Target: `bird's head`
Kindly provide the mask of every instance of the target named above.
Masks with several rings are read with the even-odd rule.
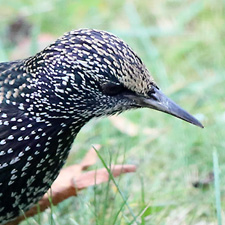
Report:
[[[48,77],[52,82],[56,95],[59,95],[61,99],[65,98],[66,103],[70,109],[70,113],[73,114],[73,107],[78,107],[83,116],[89,118],[89,117],[110,115],[134,108],[146,107],[165,112],[198,126],[203,127],[200,122],[163,94],[158,87],[147,69],[141,60],[126,43],[117,37],[107,32],[88,29],[82,29],[68,32],[47,48],[36,57],[42,60],[37,60],[38,64],[47,70]]]

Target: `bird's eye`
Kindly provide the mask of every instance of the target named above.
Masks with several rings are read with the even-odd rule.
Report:
[[[108,83],[104,84],[100,87],[102,87],[102,91],[104,94],[112,96],[115,95],[122,93],[125,89],[126,90],[124,86],[119,84],[111,83]]]

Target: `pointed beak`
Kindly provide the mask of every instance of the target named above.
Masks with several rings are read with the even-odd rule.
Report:
[[[157,88],[153,87],[153,91],[149,94],[149,98],[143,97],[134,97],[133,95],[133,99],[139,106],[144,107],[152,108],[153,109],[167,113],[181,119],[186,121],[199,127],[204,128],[204,126],[195,118],[183,109],[170,99],[164,94],[159,90]],[[131,95],[130,98],[132,98]]]

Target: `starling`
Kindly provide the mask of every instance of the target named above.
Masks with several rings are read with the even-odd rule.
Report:
[[[156,84],[145,66],[140,59],[127,44],[117,37],[107,32],[89,29],[79,29],[65,34],[54,43],[32,57],[22,60],[0,63],[0,225],[8,222],[33,206],[44,195],[58,175],[68,155],[71,146],[79,130],[92,118],[116,114],[131,109],[146,107],[165,112],[198,126],[203,127],[201,123],[163,94]]]

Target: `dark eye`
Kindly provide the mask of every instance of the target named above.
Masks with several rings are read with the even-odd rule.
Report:
[[[103,84],[102,87],[102,92],[107,95],[112,95],[110,96],[116,95],[121,93],[125,90],[126,90],[124,86],[119,84],[111,83],[105,83],[107,84]]]

